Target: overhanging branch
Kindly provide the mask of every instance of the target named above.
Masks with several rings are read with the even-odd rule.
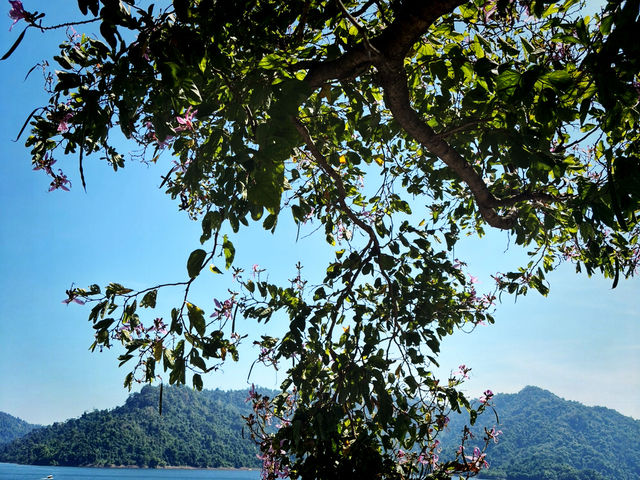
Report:
[[[474,196],[479,210],[482,216],[489,225],[501,229],[511,229],[515,221],[517,211],[513,210],[504,215],[497,213],[495,208],[500,206],[499,201],[490,191],[481,177],[466,160],[427,124],[411,106],[406,77],[402,63],[385,61],[378,64],[379,78],[383,89],[386,103],[394,117],[406,132],[444,162],[447,166],[453,170],[460,179],[468,185]]]
[[[406,0],[399,3],[394,21],[377,36],[360,43],[337,59],[314,63],[310,67],[305,79],[314,90],[331,80],[343,80],[354,76],[373,66],[378,70],[378,77],[384,92],[385,100],[395,119],[407,133],[440,159],[470,188],[482,217],[491,226],[501,229],[512,229],[517,216],[516,203],[527,201],[549,203],[564,200],[543,192],[523,192],[501,200],[494,196],[480,175],[445,139],[446,135],[438,135],[420,116],[412,107],[403,62],[410,49],[437,19],[451,12],[464,2],[460,0],[433,2],[421,0]],[[310,148],[310,137],[304,126],[298,122],[296,126]],[[510,208],[508,212],[500,214],[498,208]],[[334,179],[339,190],[341,179]],[[345,212],[351,218],[348,207]],[[366,229],[352,218],[361,228]],[[323,168],[332,177],[331,172]]]

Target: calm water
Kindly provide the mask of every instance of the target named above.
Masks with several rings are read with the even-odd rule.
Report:
[[[173,469],[169,470],[97,468],[62,467],[35,466],[0,463],[0,480],[41,480],[52,474],[54,480],[83,480],[102,479],[106,480],[123,478],[124,479],[148,480],[165,479],[194,480],[257,480],[260,472],[240,470],[236,471],[214,470],[189,470]]]
[[[34,466],[0,463],[0,480],[44,480],[48,475],[52,475],[54,480],[83,480],[102,479],[106,480],[119,478],[152,480],[161,479],[198,480],[202,479],[215,480],[257,480],[260,472],[240,470],[236,471],[214,470],[189,470],[173,469],[169,470],[157,469],[127,469],[103,468],[59,467]],[[474,480],[483,480],[479,477]]]

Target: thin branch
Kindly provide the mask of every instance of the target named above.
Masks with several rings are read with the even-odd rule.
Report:
[[[369,235],[369,241],[363,251],[364,252],[371,250],[369,255],[361,263],[359,268],[351,278],[348,286],[340,295],[338,304],[343,301],[351,291],[356,278],[360,273],[364,265],[371,257],[375,256],[381,274],[384,278],[388,286],[388,293],[390,301],[394,294],[393,284],[382,265],[380,244],[377,235],[373,228],[357,216],[346,203],[347,194],[341,177],[328,163],[314,142],[304,124],[296,116],[293,120],[295,126],[317,163],[323,171],[333,179],[338,193],[338,202],[342,211],[357,225]],[[332,331],[336,320],[337,315],[335,314],[329,331]],[[396,306],[394,301],[393,306],[394,313],[396,313]]]
[[[370,42],[366,29],[360,24],[356,18],[350,14],[345,6],[341,0],[337,0],[338,5],[343,13],[356,28],[361,35],[362,35],[364,44],[366,45],[367,49],[376,54],[380,56],[380,51],[377,50]]]
[[[72,22],[68,22],[56,25],[50,26],[34,25],[42,31],[52,30],[61,28],[65,28],[80,25],[88,24],[96,22],[101,20],[101,18],[94,18],[94,19],[79,21]]]
[[[299,118],[295,118],[294,121],[295,126],[316,161],[322,170],[334,180],[338,193],[338,201],[345,214],[357,225],[368,234],[376,249],[376,255],[380,250],[380,245],[376,234],[370,225],[367,224],[361,219],[350,209],[345,200],[347,195],[341,176],[329,165],[323,155],[318,148],[311,137],[306,127]]]
[[[559,145],[556,149],[556,151],[558,151],[562,152],[582,142],[595,132],[597,131],[596,127],[585,134],[584,136],[577,140],[567,145]],[[600,135],[602,136],[602,132]]]
[[[444,131],[437,134],[439,138],[445,138],[456,133],[469,129],[478,125],[484,121],[480,119],[476,119],[462,125],[452,128],[449,130]]]

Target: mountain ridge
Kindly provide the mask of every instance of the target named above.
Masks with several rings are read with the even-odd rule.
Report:
[[[31,424],[19,418],[4,412],[0,412],[0,445],[9,443],[27,434],[33,430],[42,427],[41,425]]]
[[[496,443],[491,443],[487,451],[490,468],[482,473],[483,478],[518,480],[603,480],[607,479],[636,480],[640,477],[640,422],[609,408],[586,406],[576,401],[566,400],[540,387],[528,386],[514,394],[496,394],[492,400],[492,406],[497,411],[500,424],[496,426],[496,418],[490,413],[483,415],[472,429],[477,440],[484,437],[484,428],[503,430]],[[458,447],[450,433],[463,430],[467,415],[451,417],[449,433],[443,436],[443,449]]]
[[[0,462],[55,465],[112,466],[134,465],[146,467],[180,466],[205,467],[259,467],[257,446],[243,434],[244,422],[241,417],[252,412],[251,407],[246,401],[248,390],[236,391],[207,390],[196,392],[186,387],[164,387],[163,416],[158,415],[159,388],[147,386],[140,392],[130,395],[123,405],[111,409],[86,413],[81,417],[38,429],[8,444],[0,445]],[[527,386],[517,393],[494,395],[492,402],[501,423],[496,425],[496,417],[489,412],[481,416],[473,428],[476,444],[481,445],[485,427],[502,430],[498,444],[491,443],[487,451],[490,469],[481,471],[482,478],[513,480],[602,480],[613,478],[628,480],[640,478],[640,421],[605,407],[590,407],[575,401],[567,400],[539,387]],[[451,415],[449,427],[439,438],[442,443],[441,459],[451,458],[459,445],[460,434],[468,418],[463,415]],[[264,392],[269,396],[277,392]]]

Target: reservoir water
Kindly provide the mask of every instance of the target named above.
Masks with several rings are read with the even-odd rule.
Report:
[[[258,480],[261,472],[254,470],[210,470],[188,469],[147,469],[125,468],[94,468],[72,467],[58,467],[23,465],[0,463],[0,480],[45,480],[50,474],[54,480],[91,480],[95,479],[102,480],[124,479],[147,480],[166,480],[171,479],[188,480]],[[483,480],[478,477],[474,480]]]
[[[0,480],[37,480],[46,479],[50,474],[54,480],[104,480],[121,479],[154,480],[171,479],[186,480],[257,480],[261,472],[254,470],[209,470],[187,469],[150,469],[106,468],[60,467],[23,465],[0,463]]]

